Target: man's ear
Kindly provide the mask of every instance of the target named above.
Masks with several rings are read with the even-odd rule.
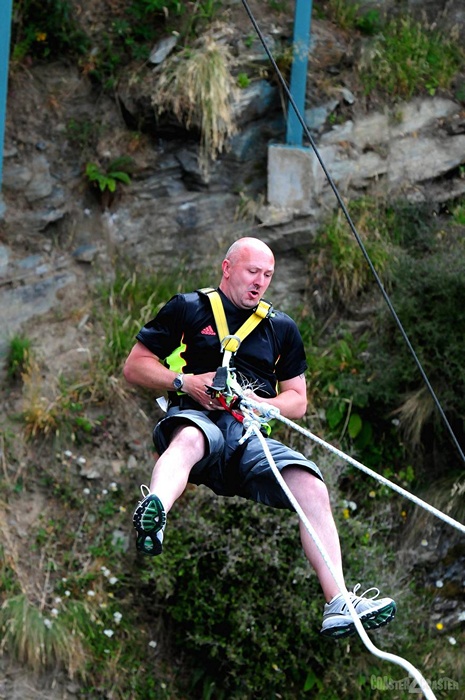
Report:
[[[229,277],[230,271],[229,273],[231,265],[229,260],[228,259],[224,259],[222,263],[222,268],[223,276],[227,278]]]

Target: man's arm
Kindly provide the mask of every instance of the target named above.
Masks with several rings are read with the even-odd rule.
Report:
[[[307,408],[307,399],[306,382],[303,374],[296,377],[279,383],[279,392],[277,396],[273,398],[263,398],[258,396],[252,392],[246,392],[250,397],[257,401],[275,406],[279,409],[283,416],[291,420],[298,419],[304,416]]]
[[[172,383],[177,373],[164,366],[161,360],[142,343],[138,341],[132,349],[125,363],[123,370],[123,375],[128,382],[146,388],[157,391],[174,391]],[[215,372],[197,375],[185,374],[184,379],[183,392],[187,393],[192,398],[206,408],[211,408],[210,398],[206,393],[206,386],[212,384]]]

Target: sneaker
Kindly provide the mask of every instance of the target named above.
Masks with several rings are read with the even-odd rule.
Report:
[[[357,614],[365,630],[373,630],[385,625],[393,619],[396,611],[396,603],[390,598],[378,598],[379,592],[378,588],[371,588],[360,595],[356,595],[361,584],[357,584],[349,596]],[[342,594],[338,594],[329,603],[325,604],[322,627],[320,631],[322,635],[338,639],[355,634],[356,629],[353,620]],[[369,598],[364,597],[371,591],[375,591],[375,595]]]
[[[161,554],[166,516],[163,506],[159,498],[155,494],[150,494],[147,486],[142,485],[141,490],[143,498],[139,503],[133,515],[133,525],[137,531],[136,546],[137,550],[145,554],[153,556]]]

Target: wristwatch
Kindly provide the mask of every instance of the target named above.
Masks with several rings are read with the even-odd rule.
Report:
[[[183,373],[178,373],[180,374],[177,374],[173,381],[173,387],[178,391],[182,389],[184,382]]]

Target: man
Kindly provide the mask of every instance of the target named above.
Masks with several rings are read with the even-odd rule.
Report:
[[[208,390],[223,359],[221,340],[209,296],[202,291],[174,296],[137,335],[137,342],[125,362],[124,375],[128,382],[154,390],[168,392],[169,401],[167,414],[154,429],[154,442],[160,456],[154,467],[148,492],[135,510],[133,522],[137,532],[136,545],[139,551],[151,555],[161,554],[166,515],[189,482],[208,485],[217,495],[237,495],[277,508],[293,509],[288,498],[278,484],[256,434],[239,443],[244,433],[243,425]],[[304,373],[307,367],[302,339],[294,321],[281,311],[271,311],[242,341],[233,359],[236,376],[249,387],[246,396],[279,409],[282,415],[292,420],[301,418],[306,412],[307,396]],[[222,276],[218,291],[224,310],[230,335],[238,333],[243,323],[250,319],[270,284],[274,271],[274,256],[269,247],[259,239],[247,237],[234,242],[222,263]],[[343,580],[340,545],[327,490],[318,467],[299,453],[268,437],[271,453],[286,483],[319,537],[339,577]],[[316,572],[326,600],[321,634],[337,638],[354,633],[355,628],[342,595],[312,538],[300,522],[301,540],[306,557]],[[394,617],[396,606],[390,598],[367,598],[355,595],[358,585],[350,596],[358,615],[367,629],[379,628]]]

